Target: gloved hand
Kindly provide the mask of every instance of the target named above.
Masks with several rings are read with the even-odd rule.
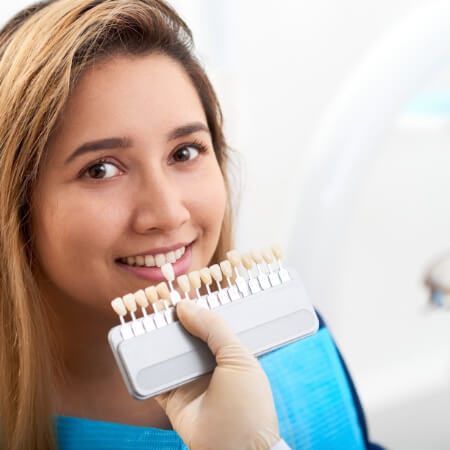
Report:
[[[205,375],[190,383],[155,397],[169,418],[173,427],[191,450],[202,450],[206,449],[223,450],[227,449],[256,450],[269,449],[280,440],[278,423],[269,382],[257,359],[245,348],[222,317],[209,310],[198,306],[192,301],[183,300],[177,304],[177,315],[187,331],[205,341],[216,359],[217,365],[212,374]]]

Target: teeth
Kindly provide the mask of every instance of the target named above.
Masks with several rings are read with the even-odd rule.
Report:
[[[146,255],[145,258],[145,265],[146,267],[150,267],[155,266],[155,259],[153,255]]]
[[[135,264],[135,257],[131,257],[133,256],[129,257],[126,260],[127,264],[131,266]]]
[[[163,254],[157,254],[155,257],[155,263],[157,267],[160,267],[166,264],[166,256]]]
[[[128,265],[132,266],[161,267],[167,263],[174,263],[184,255],[186,248],[182,247],[174,251],[171,251],[165,254],[149,255],[142,255],[126,257],[121,259],[122,262]]]

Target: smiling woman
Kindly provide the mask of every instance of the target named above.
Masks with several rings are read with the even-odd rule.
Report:
[[[166,262],[168,253],[186,249],[181,258],[173,262],[176,275],[208,265],[217,246],[226,205],[226,195],[224,181],[215,153],[204,110],[194,85],[181,64],[164,54],[151,53],[140,57],[116,56],[95,66],[82,76],[73,91],[60,122],[48,143],[46,157],[34,190],[35,198],[31,215],[35,249],[46,291],[45,296],[54,306],[71,303],[76,307],[109,309],[108,300],[130,290],[143,288],[143,281],[158,282],[164,279],[160,268],[145,266],[145,258],[152,255],[160,266]]]
[[[173,391],[171,395],[137,403],[128,395],[107,344],[106,333],[116,320],[108,302],[113,298],[163,280],[160,266],[171,261],[177,275],[220,261],[231,247],[231,222],[226,173],[227,157],[220,108],[209,80],[193,55],[190,29],[165,2],[158,0],[53,0],[36,4],[15,16],[0,33],[0,140],[0,352],[0,446],[9,449],[47,449],[56,447],[55,430],[64,425],[65,416],[145,427],[145,433],[174,429],[169,436],[178,449],[181,437],[191,448],[268,448],[279,441],[279,430],[269,383],[258,361],[245,350],[225,323],[212,312],[191,310],[184,301],[176,305],[180,320],[188,330],[205,341],[220,359],[214,373]],[[93,444],[78,442],[74,431],[67,448],[92,448]]]

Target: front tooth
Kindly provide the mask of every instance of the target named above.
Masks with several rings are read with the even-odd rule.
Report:
[[[129,256],[131,257],[127,257],[127,264],[131,266],[133,266],[135,263],[135,257]]]
[[[139,266],[143,266],[145,264],[145,260],[144,256],[143,256],[140,255],[135,257],[136,265]]]
[[[161,267],[163,265],[167,262],[166,260],[166,256],[163,254],[157,254],[155,257],[155,263],[157,267]]]
[[[156,266],[155,265],[155,259],[153,255],[146,255],[145,258],[145,266],[150,267]]]
[[[166,254],[166,262],[169,263],[174,263],[176,260],[175,252],[173,251],[172,251]]]

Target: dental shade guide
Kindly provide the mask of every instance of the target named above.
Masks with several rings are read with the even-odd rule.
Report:
[[[251,255],[248,253],[242,255],[242,264],[246,270],[247,271],[248,279],[248,284],[250,288],[251,293],[254,294],[261,291],[261,287],[257,279],[253,278],[252,273],[254,262]]]
[[[175,279],[175,275],[174,270],[172,264],[169,262],[160,267],[162,271],[162,272],[169,284],[170,290],[170,298],[174,306],[181,300],[180,294],[175,290],[173,286],[173,282]],[[175,260],[175,256],[172,257],[174,258],[170,258],[168,259],[173,259],[173,263]],[[172,254],[174,255],[174,252],[169,253]]]
[[[169,289],[165,282],[162,282],[156,285],[156,289],[163,302],[163,308],[164,306],[163,314],[166,319],[167,323],[173,323],[176,319],[176,313],[175,308],[172,302]]]
[[[196,302],[199,306],[203,307],[208,308],[208,305],[205,297],[204,297],[200,294],[201,280],[199,271],[193,271],[188,274],[188,277],[193,289],[195,289],[196,296]]]
[[[215,282],[218,290],[217,291],[217,296],[221,305],[231,302],[229,297],[224,289],[222,289],[220,282],[221,282],[223,278],[221,269],[219,265],[218,264],[214,264],[209,268],[210,270],[211,275]]]
[[[228,260],[179,277],[175,280],[173,268],[169,262],[160,266],[168,284],[163,282],[113,300],[111,304],[121,323],[111,329],[108,336],[110,345],[129,392],[134,398],[143,400],[185,384],[213,370],[216,364],[213,356],[204,342],[187,332],[176,317],[175,305],[182,298],[214,311],[223,317],[251,353],[258,356],[307,336],[314,334],[318,328],[318,319],[298,276],[293,269],[284,268],[281,263],[282,252],[279,246],[273,246],[270,250],[254,251],[241,257],[236,250],[227,253]],[[247,272],[247,277],[242,277],[237,269],[242,264]],[[142,316],[136,317],[138,306],[142,309]],[[146,311],[150,303],[153,309],[152,314]],[[203,283],[206,295],[202,295],[200,290]],[[175,282],[182,295],[173,288]],[[258,275],[253,274],[255,264]],[[226,287],[220,284],[226,279]],[[233,268],[235,277],[233,282]]]
[[[189,279],[187,275],[183,274],[184,275],[180,275],[177,279],[177,284],[180,288],[181,291],[185,294],[185,298],[186,300],[190,300],[189,294],[190,288],[190,283]]]
[[[233,270],[231,264],[229,260],[223,260],[219,265],[223,274],[226,277],[228,286],[227,291],[231,301],[233,301],[237,300],[241,297],[239,293],[236,285],[232,284],[231,279],[233,275]]]
[[[236,285],[243,297],[249,296],[249,287],[246,281],[240,274],[238,268],[241,264],[241,257],[237,251],[238,250],[232,250],[227,253],[227,257],[234,269],[236,277],[235,282]]]
[[[271,286],[269,279],[266,273],[265,274],[261,268],[261,265],[263,261],[263,257],[261,252],[256,250],[252,250],[251,252],[251,256],[253,259],[256,265],[258,273],[257,279],[258,279],[259,284],[263,290],[270,288]]]
[[[210,309],[216,308],[220,305],[216,293],[211,291],[210,286],[212,283],[212,277],[209,268],[204,268],[199,271],[200,273],[200,277],[206,288],[207,292],[207,302],[209,306]]]

